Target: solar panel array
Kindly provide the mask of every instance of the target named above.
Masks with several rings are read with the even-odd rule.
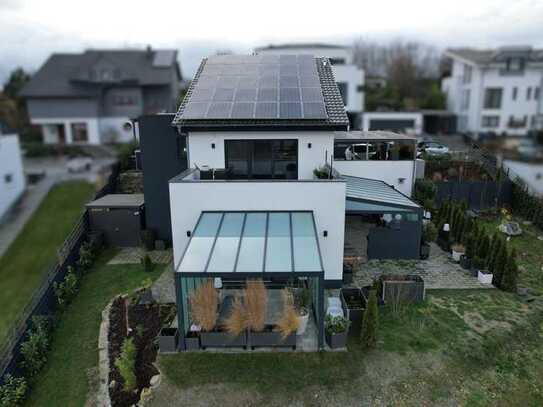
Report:
[[[242,56],[226,55],[210,57],[206,62],[181,117],[183,119],[326,119],[327,115],[323,98],[315,60],[312,55],[270,55]]]

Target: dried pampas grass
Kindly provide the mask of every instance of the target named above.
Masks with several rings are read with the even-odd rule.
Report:
[[[217,291],[214,287],[213,280],[208,280],[194,291],[189,298],[191,309],[191,315],[193,322],[200,326],[203,331],[212,331],[215,327],[217,322],[218,312],[219,296]]]
[[[292,294],[287,288],[282,290],[283,310],[281,318],[277,322],[276,326],[276,330],[280,332],[282,338],[284,339],[297,330],[299,326],[299,319],[294,304],[294,298]]]
[[[268,300],[267,291],[263,282],[260,278],[256,280],[247,280],[246,287],[244,290],[244,302],[247,315],[247,328],[254,332],[260,332],[264,330],[265,324],[265,319],[267,311],[267,304]]]
[[[247,327],[248,318],[247,317],[247,312],[243,303],[239,295],[236,295],[232,304],[232,308],[230,314],[225,321],[224,326],[228,333],[234,336],[239,336]]]

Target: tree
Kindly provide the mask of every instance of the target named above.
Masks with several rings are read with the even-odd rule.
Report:
[[[504,274],[506,269],[508,256],[508,252],[506,244],[502,241],[500,245],[499,251],[496,255],[496,259],[493,272],[493,282],[492,280],[493,285],[497,287],[501,287]]]
[[[363,319],[361,336],[362,346],[368,349],[375,348],[377,343],[378,321],[378,308],[376,290],[370,290],[369,297],[366,309],[364,313]]]
[[[20,99],[19,93],[24,86],[30,81],[31,77],[28,73],[25,72],[23,68],[19,67],[11,72],[9,77],[3,86],[3,93],[10,98],[16,100]]]
[[[507,258],[507,260],[504,268],[504,272],[501,283],[501,287],[504,291],[515,292],[517,291],[518,269],[516,260],[517,254],[515,250],[513,249]]]
[[[421,103],[421,107],[425,109],[433,109],[440,110],[446,108],[446,95],[440,89],[437,83],[433,83],[430,88],[429,92]]]
[[[490,240],[487,234],[483,231],[483,235],[480,246],[478,248],[477,252],[477,256],[481,258],[485,263],[485,266],[489,255],[490,249]]]
[[[500,252],[501,248],[502,240],[498,234],[497,231],[493,236],[491,246],[490,253],[488,257],[487,267],[489,271],[493,273],[494,272],[498,256]]]

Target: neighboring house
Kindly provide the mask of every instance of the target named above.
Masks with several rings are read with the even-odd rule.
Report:
[[[5,217],[8,212],[22,195],[25,189],[25,178],[23,170],[22,158],[21,153],[18,136],[15,134],[3,134],[0,130],[0,220]]]
[[[181,74],[175,50],[155,50],[148,48],[144,50],[88,50],[80,54],[53,54],[37,72],[23,89],[21,94],[26,100],[31,123],[41,128],[44,144],[97,144],[132,141],[133,135],[130,126],[125,126],[126,122],[143,114],[150,114],[175,110],[180,88]]]
[[[382,76],[370,76],[366,75],[365,80],[365,85],[367,89],[378,90],[380,89],[384,89],[387,85],[387,81],[386,77]]]
[[[294,44],[271,45],[254,49],[256,54],[263,55],[267,55],[306,54],[321,57],[328,58],[332,66],[332,70],[345,106],[352,129],[360,129],[360,120],[361,114],[364,110],[364,92],[365,76],[364,71],[354,64],[352,48],[346,46],[326,44],[311,43],[307,44]]]
[[[424,118],[422,112],[402,112],[388,111],[386,112],[364,112],[362,116],[362,130],[365,131],[381,130],[388,131],[405,132],[418,135],[423,131]]]
[[[461,49],[450,49],[444,54],[452,60],[451,74],[442,80],[442,90],[447,94],[447,109],[456,114],[458,132],[473,133],[476,137],[481,133],[505,134],[509,136],[525,136],[531,129],[542,128],[543,113],[541,93],[543,86],[543,50],[537,50],[530,47],[504,47],[493,50]]]

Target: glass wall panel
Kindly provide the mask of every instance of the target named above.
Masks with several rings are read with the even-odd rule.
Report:
[[[290,228],[290,218],[289,213],[285,212],[286,213],[269,213],[268,230],[265,272],[288,272],[292,271],[291,231]]]
[[[247,213],[241,242],[236,270],[236,272],[261,272],[263,268],[265,242],[266,224],[267,213]]]
[[[311,213],[292,213],[292,226],[294,262],[294,270],[298,272],[307,271],[318,271],[322,270],[313,221],[313,217]]]
[[[360,141],[336,141],[334,145],[334,159],[351,161],[362,160],[389,160],[393,161],[402,160],[415,160],[415,141],[407,140],[388,140],[378,141],[374,140],[364,141]]]
[[[244,219],[245,215],[242,213],[225,213],[211,257],[207,270],[207,272],[233,272],[235,264]]]

